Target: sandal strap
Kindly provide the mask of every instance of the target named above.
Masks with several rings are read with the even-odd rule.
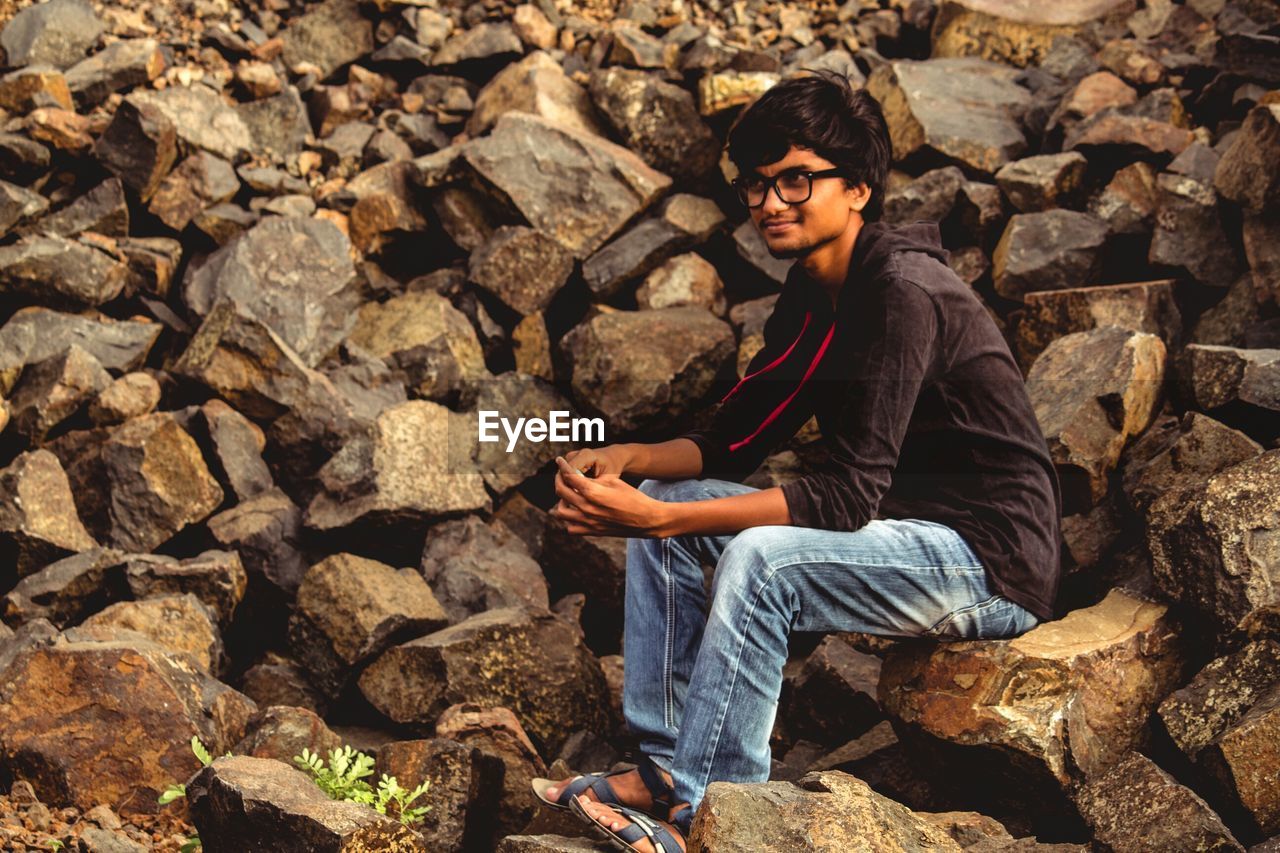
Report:
[[[642,754],[637,766],[640,777],[643,783],[648,790],[653,800],[653,811],[660,814],[666,814],[670,809],[670,799],[674,792],[671,786],[667,784],[659,769],[649,756]]]
[[[616,835],[629,845],[639,840],[648,839],[654,847],[656,853],[680,853],[681,849],[677,840],[668,829],[649,815],[641,811],[626,807],[619,807],[614,810],[631,820],[631,824],[617,831]]]
[[[605,781],[607,777],[624,771],[616,771],[608,773],[586,774],[578,776],[565,787],[557,799],[557,804],[567,806],[572,799],[588,789],[592,790],[600,802],[610,805],[620,805],[620,801],[611,786]]]
[[[692,822],[694,817],[694,812],[690,804],[686,804],[671,815],[669,822],[678,828],[686,838],[690,835]]]

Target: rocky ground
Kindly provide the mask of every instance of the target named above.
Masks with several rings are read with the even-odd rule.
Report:
[[[609,441],[658,440],[700,422],[754,354],[787,265],[771,258],[727,186],[724,134],[745,103],[800,68],[836,68],[883,101],[895,147],[886,218],[938,220],[954,266],[988,308],[1015,352],[1063,483],[1065,576],[1057,618],[1012,641],[929,643],[860,636],[796,637],[776,726],[773,782],[713,785],[695,823],[692,850],[1280,850],[1280,12],[1270,0],[1061,0],[1051,6],[978,0],[503,2],[300,0],[0,0],[0,791],[0,848],[175,849],[194,831],[213,850],[602,850],[577,824],[536,809],[528,779],[612,766],[632,747],[620,722],[623,539],[568,536],[551,518],[553,457],[575,443],[478,444],[477,411],[539,417],[557,408],[606,418]],[[410,828],[365,806],[329,800],[290,760],[347,744],[368,752],[406,788],[430,779],[427,820]],[[811,422],[747,481],[772,486],[823,465],[824,445]],[[204,769],[189,745],[195,735],[219,757]],[[156,798],[176,781],[189,795],[161,808]]]

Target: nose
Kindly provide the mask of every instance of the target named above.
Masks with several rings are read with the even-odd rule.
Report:
[[[759,208],[762,219],[768,219],[780,212],[785,210],[791,206],[780,199],[775,183],[767,192],[762,206]]]

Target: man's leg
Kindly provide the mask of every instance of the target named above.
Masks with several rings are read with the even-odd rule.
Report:
[[[623,712],[630,732],[638,739],[640,750],[670,774],[684,702],[706,619],[707,603],[701,561],[715,565],[735,534],[650,538],[628,538],[627,546],[624,636],[624,673]],[[756,491],[754,487],[711,478],[666,481],[647,478],[638,485],[639,490],[658,501],[677,502],[704,500]]]
[[[874,520],[858,531],[844,532],[774,525],[744,529],[724,548],[717,566],[712,603],[683,710],[673,765],[676,800],[698,806],[710,781],[767,781],[770,768],[769,736],[774,723],[790,631],[858,631],[890,636],[1015,636],[1037,624],[1034,615],[989,589],[980,561],[956,531],[936,522],[909,520]]]

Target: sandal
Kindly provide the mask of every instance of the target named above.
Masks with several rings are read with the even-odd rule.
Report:
[[[613,807],[620,815],[631,820],[630,824],[615,832],[588,814],[576,798],[571,801],[573,812],[587,821],[605,836],[617,849],[638,853],[635,842],[648,839],[654,849],[654,853],[682,853],[683,848],[678,842],[687,840],[693,816],[692,808],[686,803],[668,821],[680,835],[679,841],[667,827],[657,822],[653,817],[642,811],[622,806]]]
[[[578,795],[589,789],[594,792],[598,801],[606,805],[623,806],[612,787],[605,780],[609,777],[637,770],[653,801],[652,808],[655,814],[666,815],[670,809],[670,799],[673,794],[672,788],[666,783],[657,767],[648,756],[643,755],[635,768],[626,768],[605,773],[584,774],[574,777],[554,801],[545,795],[546,789],[558,783],[554,780],[543,778],[532,778],[531,785],[535,796],[544,804],[554,809],[568,811]]]

